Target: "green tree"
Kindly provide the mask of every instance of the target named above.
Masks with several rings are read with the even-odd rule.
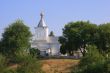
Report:
[[[53,31],[51,31],[49,35],[50,36],[55,36]]]
[[[29,40],[30,42],[31,32],[29,31],[29,27],[26,26],[21,20],[17,20],[17,21],[13,23],[10,25],[8,25],[10,26],[6,28],[2,36],[3,36],[2,40],[1,38],[2,48],[0,48],[0,50],[3,54],[8,55],[15,55],[15,53],[19,51],[28,49],[30,45]]]
[[[107,24],[103,24],[99,25],[98,32],[99,37],[98,35],[97,37],[97,41],[96,45],[98,46],[98,50],[99,48],[102,53],[106,53],[110,52],[110,23],[105,23]]]
[[[60,47],[60,51],[62,54],[66,54],[67,53],[66,48],[66,39],[62,36],[58,38],[60,39],[58,40],[62,45]]]
[[[62,54],[66,54],[66,50],[65,45],[61,45],[60,50],[60,51]]]
[[[68,54],[73,55],[74,51],[78,50],[79,48],[80,50],[84,56],[86,52],[86,45],[90,44],[94,44],[95,42],[95,37],[97,30],[97,26],[96,25],[91,23],[88,21],[87,22],[83,21],[78,21],[76,22],[71,22],[65,25],[65,27],[63,29],[63,36],[59,38],[60,43],[63,45],[67,53],[70,53]],[[83,48],[83,51],[80,49]]]

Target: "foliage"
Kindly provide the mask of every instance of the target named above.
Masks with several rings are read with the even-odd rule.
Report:
[[[30,55],[26,55],[28,56],[24,56],[22,59],[21,66],[18,67],[17,70],[18,73],[37,73],[35,72],[40,73],[41,73],[41,68],[40,70],[41,67],[40,62],[35,58],[37,57],[33,57]]]
[[[40,50],[34,48],[30,48],[29,51],[32,56],[37,58],[38,57],[40,56]]]
[[[13,58],[12,62],[9,63],[13,63],[18,64],[18,67],[14,70],[11,69],[7,71],[10,73],[37,73],[35,72],[40,73],[42,72],[41,68],[41,64],[39,60],[35,57],[34,57],[28,53],[24,51],[25,52],[20,52],[16,53],[16,57],[14,58]]]
[[[30,45],[29,41],[31,36],[31,32],[29,31],[29,27],[28,27],[25,25],[24,24],[21,20],[17,20],[17,21],[13,23],[10,25],[8,25],[10,26],[6,28],[2,36],[4,37],[1,39],[2,44],[2,48],[0,48],[2,50],[0,50],[3,54],[8,55],[15,55],[16,52],[22,50],[28,49]]]
[[[8,63],[7,65],[8,62],[6,58],[6,57],[1,54],[0,55],[0,73],[16,73],[16,70],[15,72],[10,69],[8,69]]]
[[[55,36],[53,31],[51,31],[49,35],[50,36]]]
[[[11,58],[12,62],[12,63],[16,63],[20,64],[20,63],[24,62],[29,54],[25,51],[20,52],[22,51],[18,52],[17,52],[15,57]]]
[[[87,49],[88,47],[88,52],[86,56],[82,58],[78,66],[74,68],[74,69],[73,73],[99,73],[100,70],[100,73],[109,73],[108,68],[108,64],[104,56],[102,56],[96,48],[95,46],[88,46]]]
[[[6,60],[4,56],[0,54],[0,72],[4,73],[6,69]]]
[[[105,56],[110,50],[110,23],[109,23],[98,25],[88,22],[90,21],[85,22],[87,21],[79,21],[75,22],[71,22],[65,25],[65,27],[63,29],[63,37],[62,35],[59,39],[60,44],[61,42],[61,53],[65,52],[70,54],[71,56],[73,53],[73,51],[75,51],[79,49],[83,55],[84,56],[86,52],[87,48],[86,50],[87,45],[91,45],[93,44],[97,46],[101,53],[103,53]],[[83,51],[80,49],[83,48]]]
[[[85,51],[86,49],[86,45],[89,44],[93,44],[95,39],[95,35],[97,30],[97,26],[96,25],[91,23],[87,21],[88,22],[82,21],[79,21],[75,22],[71,22],[66,25],[65,26],[63,29],[63,36],[59,38],[60,43],[62,44],[64,48],[67,48],[65,49],[67,54],[68,53],[71,55],[73,55],[73,51],[75,51],[79,49],[83,48],[83,51],[81,51],[83,55],[87,52]]]
[[[106,62],[105,64],[106,70],[108,73],[110,73],[110,57]]]
[[[97,46],[100,50],[102,53],[108,53],[110,50],[110,23],[105,23],[107,24],[103,24],[99,25],[98,32],[99,36],[98,36],[96,41],[98,42],[96,44]]]
[[[62,54],[66,54],[66,50],[64,45],[61,45],[60,50],[60,51]]]

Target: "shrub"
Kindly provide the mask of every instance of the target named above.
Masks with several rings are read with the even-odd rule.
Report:
[[[21,66],[18,67],[17,72],[20,73],[37,73],[35,72],[40,73],[41,71],[40,67],[41,69],[40,61],[39,63],[38,59],[35,58],[37,57],[33,57],[30,55],[25,56],[23,59],[22,57],[22,61]]]
[[[107,71],[107,66],[106,62],[105,57],[101,55],[95,46],[89,46],[87,47],[88,51],[88,52],[85,57],[82,58],[78,66],[75,68],[74,69],[73,73],[103,73],[107,73],[106,69]],[[99,71],[100,71],[101,72],[99,72]]]
[[[34,57],[25,51],[20,52],[22,51],[18,52],[17,52],[15,57],[11,58],[11,62],[9,63],[15,63],[16,64],[17,62],[18,66],[15,70],[9,70],[5,73],[41,73],[41,65],[39,60],[35,57]]]
[[[15,71],[11,72],[13,71],[9,69],[8,68],[7,62],[8,62],[5,56],[4,56],[0,54],[0,73],[16,73],[16,71],[14,72]]]
[[[0,54],[0,72],[3,73],[6,69],[6,60],[4,56]]]
[[[107,73],[110,73],[110,58],[108,58],[105,64],[105,66]]]
[[[30,48],[29,51],[30,55],[34,56],[32,57],[37,57],[37,59],[40,55],[40,50],[34,48]]]

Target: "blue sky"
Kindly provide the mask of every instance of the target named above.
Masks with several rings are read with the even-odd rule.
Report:
[[[36,27],[40,19],[40,17],[39,15],[42,10],[45,14],[45,19],[46,23],[49,27],[50,31],[52,30],[58,36],[62,34],[62,29],[66,23],[73,21],[84,20],[88,20],[94,23],[99,24],[107,22],[110,22],[110,0],[0,0],[0,36],[2,32],[3,34],[4,28],[5,28],[10,24],[14,22],[14,21],[18,19],[22,19],[26,25],[30,27],[30,29],[34,34],[34,27]]]

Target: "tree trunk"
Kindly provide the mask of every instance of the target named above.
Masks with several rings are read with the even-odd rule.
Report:
[[[81,53],[82,53],[82,54],[84,57],[86,52],[84,48],[83,47],[83,52],[81,48],[79,48]]]

